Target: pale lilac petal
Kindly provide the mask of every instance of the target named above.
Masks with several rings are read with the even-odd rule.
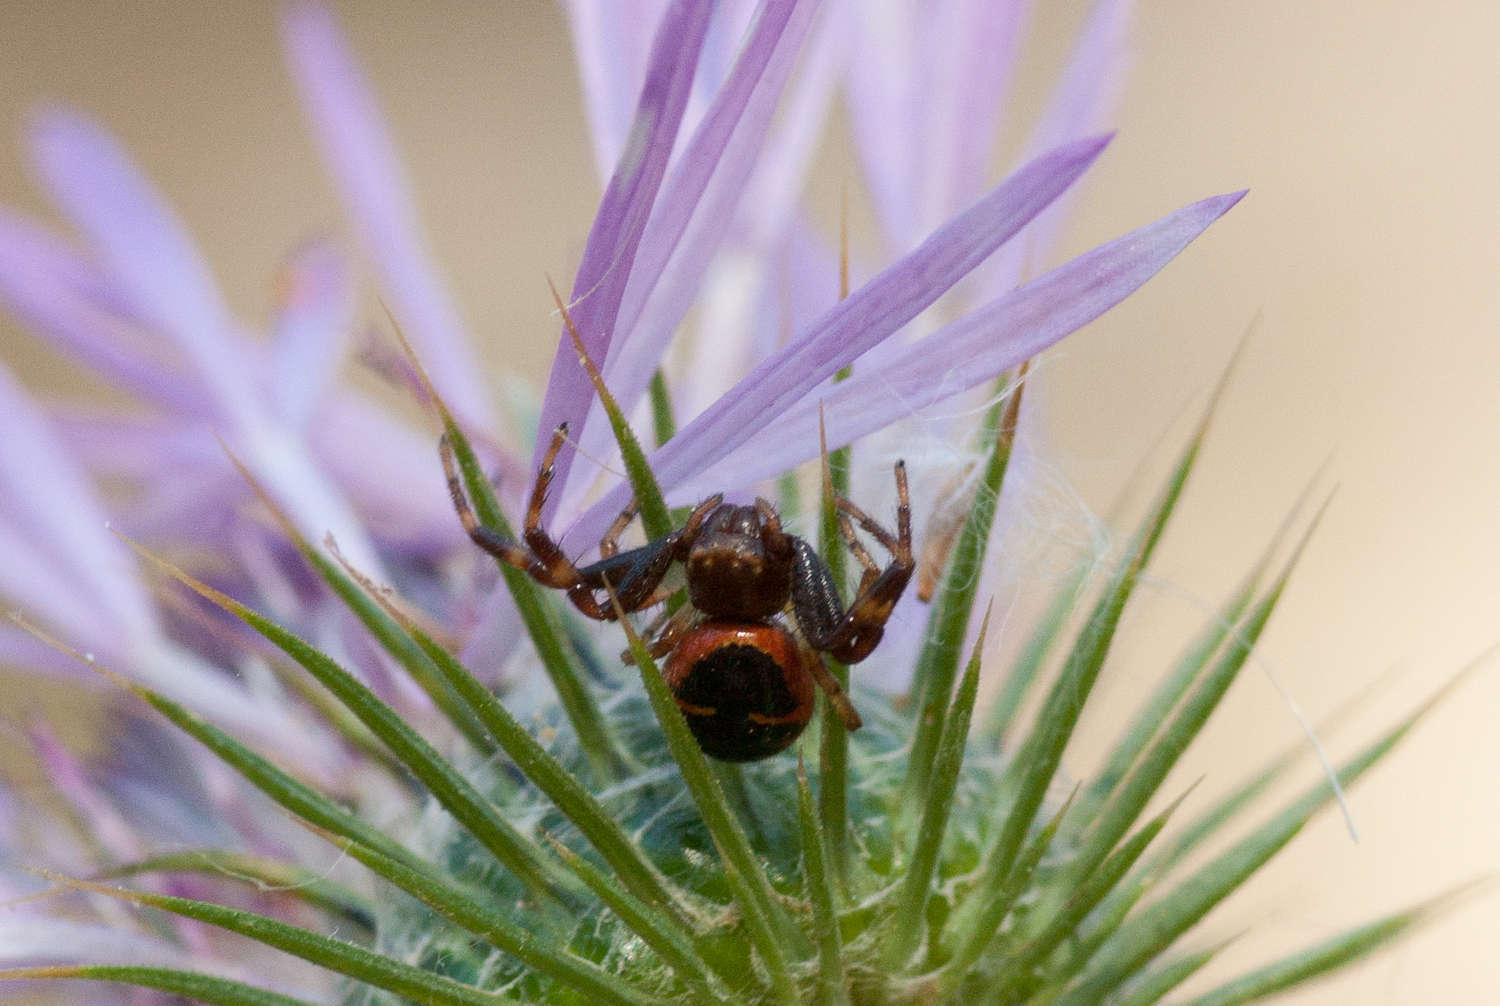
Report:
[[[646,227],[621,304],[614,338],[604,370],[611,391],[626,411],[641,399],[668,343],[692,305],[704,274],[730,231],[725,225],[739,203],[786,81],[818,4],[815,0],[770,0],[764,7],[721,90],[671,173]],[[581,441],[585,455],[606,452],[613,439],[600,409],[594,409]]]
[[[922,104],[921,133],[910,145],[923,164],[914,180],[917,219],[924,232],[963,207],[984,185],[1031,3],[1012,0],[949,0],[932,8],[918,42],[920,83],[918,95]],[[1071,133],[1029,150],[1033,154],[1106,128],[1102,122],[1092,128]]]
[[[1044,113],[1028,143],[1029,150],[1045,149],[1078,136],[1097,131],[1110,117],[1130,60],[1129,34],[1133,13],[1133,0],[1098,0],[1074,46],[1069,59]]]
[[[922,234],[913,197],[919,190],[916,176],[920,151],[913,139],[920,135],[921,110],[917,88],[920,71],[913,39],[919,37],[924,13],[915,3],[859,4],[851,8],[846,22],[854,38],[854,53],[878,53],[878,59],[851,58],[848,63],[849,116],[864,183],[885,232],[887,247],[902,253]]]
[[[459,655],[463,664],[481,680],[492,685],[515,682],[503,682],[503,669],[513,654],[528,637],[511,593],[504,589],[492,590],[480,600],[478,610],[472,617],[473,629],[463,634],[464,643]],[[538,677],[532,669],[530,677]]]
[[[837,91],[836,84],[854,44],[840,17],[840,9],[849,0],[831,0],[825,3],[800,56],[797,75],[782,103],[758,163],[735,210],[737,229],[744,233],[746,244],[752,249],[767,249],[780,241],[796,216],[809,165],[826,134],[828,120]]]
[[[929,238],[923,245],[831,309],[811,328],[740,381],[735,388],[689,424],[652,456],[652,468],[664,489],[673,489],[741,445],[759,430],[803,399],[809,391],[912,319],[1022,227],[1071,184],[1094,162],[1110,138],[1102,137],[1071,144],[1032,162]],[[589,510],[574,529],[589,541],[601,533],[628,497],[628,487],[620,486]]]
[[[647,220],[666,169],[691,86],[699,53],[713,5],[707,0],[676,0],[664,16],[657,32],[632,131],[595,218],[572,289],[571,312],[588,354],[597,362],[607,358],[622,297]],[[539,429],[548,431],[565,421],[579,422],[585,417],[594,392],[566,332],[562,332],[540,414]],[[559,456],[555,466],[558,490],[566,486],[573,451]],[[539,436],[533,464],[538,464],[549,438]],[[555,508],[559,493],[549,498],[547,514]]]
[[[101,607],[86,585],[78,581],[70,568],[45,550],[45,539],[39,539],[35,533],[0,515],[0,554],[6,557],[0,564],[0,595],[8,609],[19,610],[33,620],[39,620],[56,631],[65,632],[84,646],[112,645],[122,627],[117,615]]]
[[[101,293],[108,284],[100,270],[48,231],[17,214],[0,209],[0,298],[8,310],[53,341],[59,348],[85,363],[113,386],[126,389],[187,414],[207,414],[209,404],[200,390],[179,379],[177,355],[170,347],[143,339],[139,330],[104,305]]]
[[[633,269],[620,303],[617,338],[610,344],[612,362],[628,347],[636,358],[645,355],[630,340],[648,300],[659,287],[681,291],[671,299],[690,298],[715,249],[725,236],[724,219],[739,198],[809,23],[818,5],[816,0],[767,0],[730,74],[664,185],[643,233]],[[685,303],[675,316],[656,317],[673,328],[688,307]],[[612,385],[612,390],[626,408],[634,399]],[[682,243],[683,234],[696,221],[695,241]],[[711,220],[712,227],[704,228],[703,220]],[[664,277],[670,265],[675,272]]]
[[[606,181],[620,158],[633,119],[635,99],[641,88],[650,49],[653,27],[660,22],[667,0],[566,0],[573,37],[573,47],[581,81],[598,177]]]
[[[861,164],[889,248],[902,252],[981,192],[1029,4],[1012,0],[939,0],[935,2],[897,2],[853,7],[847,12],[857,51],[880,51],[880,59],[850,59],[847,70],[851,121]],[[1086,134],[1075,133],[1033,150],[1032,154]]]
[[[335,536],[352,562],[376,578],[387,579],[369,534],[338,486],[334,484],[322,461],[312,456],[298,433],[283,427],[261,426],[225,438],[229,448],[248,468],[309,540],[319,543],[328,533]]]
[[[813,399],[809,397],[766,426],[724,460],[677,490],[681,498],[774,475],[818,454],[818,405],[825,411],[829,448],[840,446],[1013,368],[1100,315],[1140,287],[1245,194],[1240,192],[1203,200],[1091,251],[909,347],[877,370],[862,370]]]
[[[164,959],[176,959],[179,966],[191,966],[191,961],[158,939],[127,931],[117,924],[103,923],[86,923],[26,914],[0,913],[0,963],[9,966],[38,963],[134,963],[161,966]],[[97,1002],[119,1002],[117,992]]]
[[[5,416],[5,435],[0,437],[0,520],[10,529],[8,533],[26,541],[13,541],[17,565],[28,555],[33,563],[51,567],[49,571],[34,570],[36,595],[27,595],[24,582],[7,589],[11,601],[23,607],[34,600],[60,616],[67,607],[83,606],[94,609],[95,632],[125,643],[154,633],[155,625],[150,599],[135,573],[134,563],[125,547],[107,530],[107,514],[94,495],[92,485],[64,449],[31,400],[8,371],[0,367],[0,415]],[[62,605],[54,579],[75,596],[71,605]]]
[[[667,8],[667,0],[565,0],[574,40],[573,48],[581,82],[598,178],[606,184],[617,163],[631,129],[637,99],[644,81],[655,30]],[[756,0],[716,0],[714,13],[706,32],[680,133],[688,134],[694,131],[737,57],[740,40],[759,5]],[[781,0],[761,0],[770,4]]]
[[[222,448],[206,427],[186,426],[174,417],[127,415],[70,403],[53,405],[49,419],[71,455],[97,476],[128,479],[139,493],[124,519],[132,534],[147,540],[184,538],[205,543],[220,537],[236,521],[250,489],[226,461]],[[443,482],[434,439],[415,430],[368,399],[335,385],[323,398],[306,429],[306,446],[315,456],[323,478],[335,484],[381,544],[429,556],[448,549],[461,537]],[[320,535],[332,525],[321,519],[310,532]],[[163,470],[174,473],[170,481],[159,478]]]
[[[674,408],[680,420],[695,417],[732,388],[738,376],[747,373],[783,346],[792,334],[806,329],[836,301],[839,287],[837,255],[806,221],[795,220],[780,243],[759,254],[732,249],[722,256],[705,280],[697,303],[697,330],[714,336],[689,340],[674,352],[672,378]]]
[[[148,592],[140,581],[132,554],[108,529],[105,514],[88,481],[9,373],[0,367],[0,414],[7,417],[7,435],[0,438],[0,541],[7,558],[0,581],[8,605],[47,622],[49,627],[69,635],[65,642],[96,652],[99,657],[202,713],[276,743],[290,757],[300,757],[315,765],[331,765],[334,752],[318,734],[292,727],[293,718],[279,697],[247,696],[244,689],[163,639]]]
[[[1111,119],[1129,62],[1129,33],[1133,11],[1133,0],[1099,0],[1074,46],[1067,65],[1042,116],[1027,142],[1023,156],[1104,129]],[[1044,267],[1071,212],[1076,192],[1062,198],[1039,217],[1019,241],[1003,250],[985,267],[983,285],[989,291],[1008,289]]]
[[[431,262],[401,166],[366,83],[331,12],[318,4],[295,4],[287,8],[283,23],[283,43],[314,134],[355,226],[377,266],[390,307],[446,402],[465,420],[479,429],[493,429],[496,421],[478,366],[458,315]]]
[[[273,337],[270,392],[278,418],[296,428],[304,428],[321,398],[331,390],[341,359],[352,332],[354,301],[353,273],[343,255],[329,242],[313,242],[298,250],[282,270],[278,280],[279,295]]]
[[[69,678],[78,681],[92,680],[97,682],[103,680],[92,675],[71,658],[39,640],[33,635],[6,622],[0,622],[0,664],[11,670],[52,678]],[[0,595],[8,595],[9,588],[0,583]]]
[[[190,468],[216,463],[223,459],[222,451],[203,428],[185,423],[178,416],[128,414],[86,403],[63,401],[48,404],[48,422],[66,447],[68,454],[97,478],[123,478],[142,483],[159,478],[162,471],[178,473]]]
[[[60,208],[87,237],[143,324],[167,336],[188,360],[224,417],[240,424],[257,415],[245,377],[247,367],[238,344],[231,338],[232,324],[222,297],[198,252],[172,212],[112,138],[85,117],[65,109],[52,109],[37,116],[31,131],[32,152],[47,189]]]
[[[425,555],[450,549],[463,537],[447,495],[434,436],[419,432],[369,400],[345,391],[325,402],[308,434],[327,474],[345,491],[364,523],[384,545]],[[379,445],[379,450],[368,450],[371,443]]]

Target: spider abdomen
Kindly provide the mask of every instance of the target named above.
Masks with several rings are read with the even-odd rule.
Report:
[[[814,706],[814,682],[805,665],[801,647],[786,629],[771,622],[755,623],[714,621],[699,623],[682,637],[665,666],[664,677],[704,753],[723,761],[746,762],[768,757],[790,746],[809,722]]]

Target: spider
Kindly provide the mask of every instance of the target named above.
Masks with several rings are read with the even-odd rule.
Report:
[[[674,563],[683,566],[689,603],[655,621],[647,631],[652,658],[667,657],[663,675],[702,750],[713,758],[735,762],[757,761],[786,749],[811,721],[816,685],[822,688],[847,730],[858,730],[862,721],[835,677],[824,667],[822,652],[847,665],[865,659],[880,641],[886,622],[914,572],[910,507],[904,461],[893,466],[898,496],[897,533],[893,535],[845,497],[835,498],[843,539],[864,570],[853,602],[845,609],[829,569],[807,541],[784,530],[774,505],[759,497],[753,505],[726,504],[718,493],[697,505],[680,528],[639,547],[620,551],[617,540],[638,512],[634,500],[602,537],[598,562],[577,566],[540,525],[541,510],[567,430],[567,423],[555,430],[532,490],[520,543],[479,522],[468,500],[446,436],[439,445],[453,505],[470,540],[497,559],[526,572],[541,585],[562,590],[582,614],[599,621],[617,618],[606,591],[612,588],[623,612],[636,612],[666,600],[680,588],[663,584]],[[892,555],[883,570],[854,535],[851,518]]]

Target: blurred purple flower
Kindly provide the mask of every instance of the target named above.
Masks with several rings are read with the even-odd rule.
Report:
[[[1128,296],[1240,198],[1238,193],[1199,201],[1044,273],[1060,208],[1109,141],[1100,133],[1120,63],[1127,4],[1099,3],[1018,168],[993,186],[991,156],[1027,6],[974,0],[866,5],[850,1],[566,0],[604,192],[572,286],[572,314],[622,407],[637,412],[674,339],[692,346],[677,402],[682,428],[651,459],[668,498],[681,503],[715,490],[744,491],[816,455],[819,405],[836,448],[984,384],[1066,336]],[[0,301],[65,352],[149,408],[130,416],[60,406],[47,415],[1,372],[0,407],[12,421],[0,445],[0,591],[9,605],[81,650],[158,688],[358,803],[393,797],[389,783],[275,682],[252,649],[224,645],[154,598],[106,517],[160,550],[230,549],[233,587],[348,661],[406,714],[422,717],[426,701],[305,578],[252,511],[250,494],[214,440],[219,435],[313,541],[331,530],[354,563],[418,595],[437,591],[446,612],[484,606],[468,637],[491,674],[520,634],[503,590],[484,600],[431,572],[449,554],[471,555],[445,502],[431,442],[337,379],[353,323],[354,268],[332,243],[309,243],[290,257],[269,342],[253,339],[229,312],[184,228],[115,143],[80,113],[53,108],[38,114],[29,138],[40,179],[79,237],[65,240],[15,212],[0,209]],[[497,427],[473,346],[426,252],[393,145],[330,11],[297,4],[284,16],[284,45],[314,133],[393,314],[462,423],[483,435]],[[164,842],[278,851],[303,847],[306,837],[244,811],[255,799],[205,757],[177,751],[187,777],[152,784],[142,764],[75,765],[50,739],[33,735],[67,805],[111,838],[54,862],[76,873],[129,859]],[[841,93],[850,107],[854,143],[882,238],[875,275],[837,303],[836,256],[808,221],[802,184],[829,110]],[[590,470],[564,450],[547,517],[576,543],[594,542],[630,493],[609,465]],[[541,430],[570,420],[583,457],[610,458],[609,429],[568,340],[561,340],[541,407]],[[95,922],[51,919],[11,943],[0,927],[1,961],[45,959]],[[65,661],[17,629],[0,625],[0,661],[55,676]],[[22,835],[0,831],[9,863],[49,861]],[[517,436],[492,457],[510,476],[531,469]],[[103,503],[94,482],[109,478],[132,488],[130,505]],[[852,379],[833,385],[834,373],[858,360]]]

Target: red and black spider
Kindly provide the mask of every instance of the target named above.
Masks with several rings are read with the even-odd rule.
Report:
[[[636,514],[635,503],[624,509],[600,542],[600,561],[578,567],[540,525],[541,510],[567,430],[566,423],[556,430],[533,487],[520,544],[480,523],[469,504],[446,437],[440,447],[454,507],[472,542],[498,559],[524,571],[545,586],[564,590],[577,609],[594,620],[613,620],[617,614],[604,591],[612,586],[623,612],[634,612],[667,600],[677,588],[662,585],[674,562],[684,568],[689,603],[657,621],[648,632],[652,657],[668,657],[663,675],[703,752],[720,760],[742,762],[763,759],[788,747],[811,720],[815,683],[823,689],[848,730],[857,730],[862,722],[840,685],[823,664],[822,652],[847,665],[863,660],[881,640],[885,624],[914,571],[910,508],[904,462],[896,462],[897,534],[889,532],[846,498],[836,498],[844,540],[864,570],[854,601],[845,609],[828,567],[806,541],[783,530],[778,512],[763,498],[750,505],[724,504],[722,495],[711,496],[694,509],[682,527],[637,548],[619,551],[618,538]],[[856,538],[848,520],[853,519],[892,555],[882,570]],[[795,633],[776,618],[790,615]]]

